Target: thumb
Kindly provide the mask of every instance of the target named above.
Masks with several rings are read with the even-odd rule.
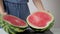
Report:
[[[1,13],[0,14],[3,15],[7,15],[7,13],[5,12]]]
[[[5,15],[7,15],[6,11],[4,14]]]

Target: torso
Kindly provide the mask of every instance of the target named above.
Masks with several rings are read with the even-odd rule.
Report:
[[[27,17],[30,13],[29,9],[27,4],[28,0],[4,0],[5,9],[7,13],[18,17],[24,20],[26,20]]]

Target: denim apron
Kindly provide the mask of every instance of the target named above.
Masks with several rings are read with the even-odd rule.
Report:
[[[27,16],[30,14],[29,9],[27,4],[28,2],[28,0],[3,0],[3,2],[5,9],[8,14],[13,15],[20,18],[24,20],[26,20]]]
[[[11,15],[15,16],[19,18],[21,18],[21,19],[26,21],[27,16],[31,13],[30,12],[27,4],[28,2],[28,0],[3,0],[4,7],[6,12]],[[31,30],[28,26],[27,30]]]

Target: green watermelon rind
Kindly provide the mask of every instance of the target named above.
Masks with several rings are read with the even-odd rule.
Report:
[[[6,21],[4,21],[6,23],[5,25],[8,26],[6,28],[9,27],[9,30],[11,28],[13,30],[17,32],[22,32],[25,31],[25,30],[27,27],[24,28],[21,28],[21,27],[17,27],[7,23]],[[5,27],[5,26],[2,26]],[[20,29],[18,30],[18,29]],[[17,30],[16,30],[17,29]],[[20,31],[19,31],[20,30]]]
[[[3,17],[0,13],[0,26],[1,28],[4,24],[3,23]]]
[[[9,29],[9,34],[16,34],[16,32],[12,31],[14,30]]]
[[[46,13],[49,14],[52,17],[52,19],[48,25],[48,26],[45,27],[45,28],[39,28],[31,24],[30,24],[30,22],[28,21],[29,16],[32,16],[30,15],[28,16],[27,20],[26,20],[30,27],[31,26],[32,28],[34,28],[34,29],[40,29],[42,31],[46,30],[49,27],[50,24],[54,22],[54,18],[52,14],[49,13],[49,12],[45,12]],[[44,12],[44,11],[43,11]],[[45,28],[46,28],[46,29]],[[38,31],[38,30],[37,30]]]
[[[53,22],[49,24],[49,26],[44,30],[48,30],[52,28],[54,24],[55,20]]]
[[[25,28],[21,28],[12,26],[8,26],[14,31],[19,32],[23,32],[27,29]]]
[[[45,28],[41,29],[37,29],[30,26],[30,28],[31,28],[35,31],[43,32],[47,31],[51,29],[51,26],[52,28],[54,24],[54,20],[50,25],[49,23],[49,26]]]
[[[43,29],[38,29],[30,27],[35,31],[38,31],[43,32],[47,31],[51,29],[51,26],[52,28],[54,24],[54,20],[53,22],[49,24],[49,26]]]
[[[11,34],[15,34],[20,32],[24,32],[26,28],[21,28],[13,26],[9,24],[4,21],[5,26],[4,24],[3,28],[5,31],[6,32],[10,34],[11,32]],[[14,28],[11,28],[12,27]]]
[[[9,23],[8,21],[4,20],[2,14],[0,17],[1,18],[0,21],[1,25],[0,25],[4,30],[6,32],[10,34],[10,33],[15,34],[19,32],[24,32],[28,26],[26,22],[26,26],[20,26],[22,27],[15,26]],[[12,29],[12,27],[13,27],[13,28]]]

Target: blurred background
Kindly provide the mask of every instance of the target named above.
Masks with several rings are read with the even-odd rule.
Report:
[[[55,22],[54,27],[50,30],[54,33],[52,34],[59,34],[60,32],[60,0],[42,0],[43,6],[44,4],[45,9],[49,10],[54,16],[55,18]],[[37,10],[32,1],[33,0],[29,0],[29,1],[28,5],[31,13],[36,12],[34,11],[38,11]],[[2,30],[0,30],[0,34],[4,34],[5,32]]]

